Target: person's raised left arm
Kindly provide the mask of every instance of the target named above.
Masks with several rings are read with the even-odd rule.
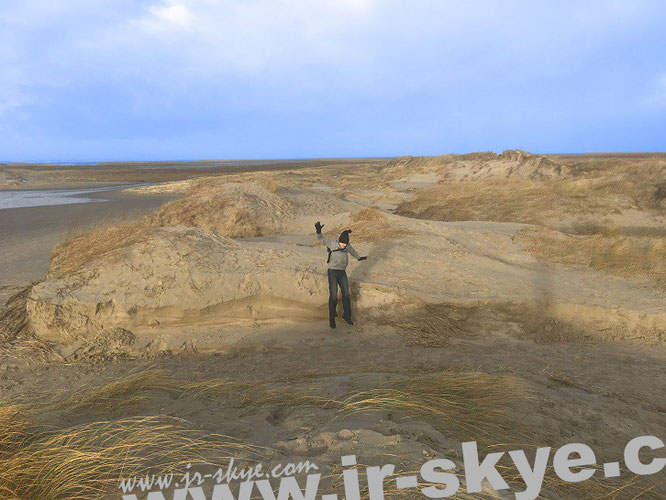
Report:
[[[348,252],[355,258],[360,261],[365,260],[368,258],[366,257],[361,257],[351,245],[352,244],[348,244],[347,247]]]

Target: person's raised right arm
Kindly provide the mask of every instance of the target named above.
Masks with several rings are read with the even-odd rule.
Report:
[[[318,221],[315,223],[315,227],[317,235],[317,236],[324,244],[326,246],[330,248],[332,243],[332,240],[323,236],[322,232],[321,231],[324,225]]]

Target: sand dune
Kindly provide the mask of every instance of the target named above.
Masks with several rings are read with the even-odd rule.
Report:
[[[181,197],[140,218],[97,226],[54,247],[46,278],[15,296],[0,318],[1,351],[13,360],[0,378],[2,391],[26,404],[10,414],[78,435],[103,414],[112,430],[137,416],[174,417],[198,430],[231,436],[239,440],[244,458],[283,462],[309,457],[326,469],[325,483],[338,492],[339,455],[356,453],[363,464],[397,463],[402,471],[413,470],[430,457],[446,457],[460,465],[460,442],[477,439],[486,451],[583,442],[593,446],[600,460],[617,459],[625,442],[641,434],[662,435],[666,324],[663,256],[665,208],[661,184],[666,163],[663,158],[547,157],[509,150],[499,155],[489,153],[399,158],[380,164],[331,164],[288,170],[209,176],[131,190],[135,193],[179,193]],[[326,319],[326,252],[313,233],[317,219],[331,238],[350,226],[353,246],[369,260],[350,264],[355,325],[329,330]],[[664,485],[625,478],[569,486],[547,477],[543,493],[549,498],[594,498],[617,493],[660,495]],[[43,469],[42,456],[15,444],[29,471]],[[76,441],[57,457],[77,456],[95,446]],[[480,498],[506,497],[486,486]],[[32,436],[33,447],[48,442],[39,434]],[[51,362],[33,366],[36,352]],[[150,429],[159,424],[149,419],[139,422]]]
[[[185,197],[168,203],[155,213],[129,227],[126,240],[111,232],[113,240],[123,243],[111,250],[104,245],[110,235],[91,233],[55,248],[49,278],[33,288],[26,307],[33,327],[41,337],[61,342],[92,337],[117,327],[131,330],[145,326],[190,324],[198,318],[208,323],[242,318],[294,320],[325,317],[326,286],[322,263],[324,253],[312,231],[313,220],[325,220],[335,236],[343,227],[352,227],[370,261],[353,267],[351,274],[359,314],[375,316],[406,315],[430,305],[444,305],[465,310],[503,310],[508,323],[519,308],[526,315],[539,304],[547,304],[544,314],[593,338],[625,338],[652,344],[663,343],[666,317],[662,309],[666,296],[662,290],[591,269],[565,267],[539,259],[517,235],[529,226],[508,222],[453,222],[416,220],[363,206],[374,202],[357,194],[352,202],[329,190],[318,187],[284,186],[264,178],[248,182],[229,182],[225,179],[200,180],[190,186]],[[460,161],[484,164],[481,176],[518,175],[543,179],[554,173],[565,176],[566,168],[556,168],[551,160],[518,152],[506,152],[498,156],[453,157],[450,170],[457,171]],[[69,246],[78,251],[87,241],[103,245],[68,273],[58,272],[59,266],[66,266]],[[385,176],[397,177],[396,162],[387,163]],[[439,163],[440,158],[419,160],[426,165]]]

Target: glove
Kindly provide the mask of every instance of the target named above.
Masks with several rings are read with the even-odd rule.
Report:
[[[357,260],[362,261],[367,260],[367,256],[362,256],[364,257],[361,257]]]
[[[315,226],[316,232],[317,234],[321,234],[322,227],[325,226],[319,223],[321,222],[317,221],[314,226]]]

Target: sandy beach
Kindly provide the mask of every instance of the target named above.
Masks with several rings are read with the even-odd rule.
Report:
[[[177,459],[190,460],[183,432],[196,432],[196,447],[206,452],[197,466],[204,472],[231,455],[246,463],[316,462],[330,491],[340,492],[340,456],[354,454],[362,464],[395,463],[399,475],[418,469],[425,460],[445,457],[462,467],[462,441],[476,440],[485,452],[584,443],[596,452],[598,480],[573,485],[548,476],[542,489],[545,498],[605,498],[621,489],[634,497],[663,498],[664,490],[658,476],[603,478],[603,463],[620,459],[624,445],[639,435],[663,436],[666,386],[666,275],[664,268],[664,160],[659,157],[549,157],[510,150],[499,155],[490,153],[323,163],[275,170],[217,173],[96,194],[110,202],[0,210],[2,270],[5,297],[17,291],[1,312],[0,392],[15,404],[40,447],[43,426],[81,437],[45,460],[61,460],[95,445],[87,433],[101,421],[118,441],[130,427],[159,441],[164,450],[186,450]],[[368,260],[349,264],[354,324],[329,328],[327,313],[326,253],[313,228],[316,221],[324,223],[323,234],[333,238],[350,227],[353,246]],[[485,485],[481,493],[459,498],[512,498],[514,494]],[[27,448],[15,455],[34,468],[45,466]],[[107,493],[110,485],[84,475],[81,480]],[[172,465],[172,457],[156,459],[158,469]],[[120,458],[110,453],[104,463],[118,466]],[[518,492],[525,486],[516,478],[510,485]],[[169,425],[169,432],[154,431],[158,425]],[[508,478],[513,466],[503,461]]]

